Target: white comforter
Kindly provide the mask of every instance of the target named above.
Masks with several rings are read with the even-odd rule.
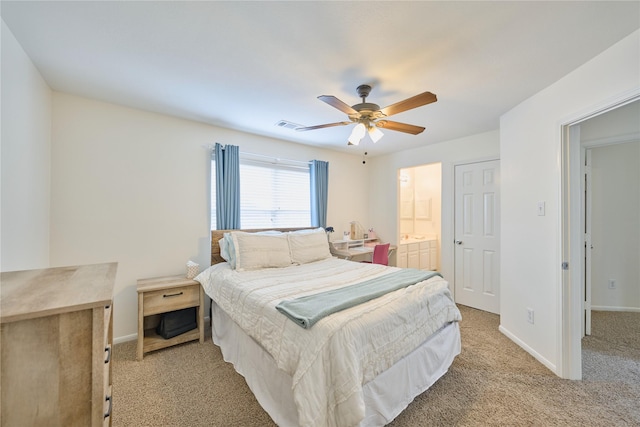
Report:
[[[453,301],[445,280],[436,277],[324,318],[309,329],[303,329],[274,308],[280,301],[356,283],[386,274],[398,268],[372,264],[358,263],[331,258],[307,264],[288,267],[239,272],[232,270],[227,263],[217,264],[204,271],[195,279],[203,284],[206,293],[249,335],[271,354],[279,368],[291,375],[293,382],[293,393],[301,426],[357,426],[364,416],[365,410],[362,395],[362,386],[412,351],[446,323],[460,320],[461,316]]]

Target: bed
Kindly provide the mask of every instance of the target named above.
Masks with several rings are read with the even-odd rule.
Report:
[[[230,362],[244,378],[260,404],[279,426],[378,426],[388,424],[419,395],[444,375],[461,349],[459,325],[460,313],[454,303],[445,280],[438,275],[422,276],[423,272],[338,259],[331,256],[326,235],[322,229],[264,231],[212,230],[212,265],[196,277],[211,300],[212,339],[221,349],[225,361]],[[327,316],[297,317],[298,303],[308,303],[322,306]],[[331,311],[326,301],[339,300],[338,306],[351,298],[361,303]],[[403,284],[404,280],[419,273],[416,284]],[[374,296],[363,294],[379,287],[383,292]],[[391,284],[395,286],[390,292],[383,290]]]

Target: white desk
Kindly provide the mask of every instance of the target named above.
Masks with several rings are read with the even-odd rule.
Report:
[[[333,255],[350,261],[353,257],[367,255],[371,258],[375,245],[364,245],[367,243],[377,243],[379,239],[358,239],[354,240],[348,240],[330,241],[330,250]],[[390,245],[389,250],[389,255],[398,247],[394,245]]]

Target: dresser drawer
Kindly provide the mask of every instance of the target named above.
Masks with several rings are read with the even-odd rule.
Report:
[[[166,312],[194,306],[199,306],[199,286],[190,285],[190,286],[177,287],[173,288],[154,291],[144,293],[144,316]]]

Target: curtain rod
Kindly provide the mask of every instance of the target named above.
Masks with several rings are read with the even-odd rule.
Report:
[[[270,159],[276,164],[280,162],[291,163],[296,163],[308,165],[312,163],[309,161],[302,161],[286,159],[270,156],[260,154],[241,151],[239,155],[249,156],[262,157],[260,158]],[[216,145],[210,144],[202,147],[208,148],[212,152],[215,146]]]

